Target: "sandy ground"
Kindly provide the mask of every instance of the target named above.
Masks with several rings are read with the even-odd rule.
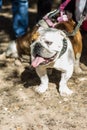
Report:
[[[87,130],[87,75],[77,75],[73,74],[72,78],[71,78],[68,83],[69,87],[75,92],[69,97],[61,97],[59,94],[58,89],[58,85],[60,78],[60,72],[53,70],[52,75],[49,75],[49,89],[42,95],[40,95],[34,92],[33,87],[37,86],[40,82],[38,77],[33,69],[30,67],[29,60],[27,60],[28,62],[27,63],[23,62],[24,63],[20,66],[16,66],[14,63],[14,59],[7,59],[7,61],[0,61],[0,130]],[[11,13],[11,7],[8,3],[8,6],[3,6],[2,12],[0,14],[0,53],[2,53],[6,48],[9,42],[12,38],[13,37]],[[85,38],[83,42],[83,51],[81,59],[81,61],[85,66],[82,67],[84,68],[87,64],[87,47],[86,42],[87,36],[85,36]],[[30,22],[31,28],[34,24],[34,22],[32,22],[33,17],[35,20],[36,16],[36,10],[31,8],[30,11]]]

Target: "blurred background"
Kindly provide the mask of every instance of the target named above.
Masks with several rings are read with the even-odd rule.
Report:
[[[12,4],[11,6],[11,0],[3,0],[3,5],[1,10],[0,11],[0,43],[6,41],[11,40],[9,39],[13,39],[13,35],[12,22],[12,12],[11,8]],[[29,0],[29,29],[33,29],[31,28],[36,24],[37,14],[37,4],[38,0]],[[54,2],[53,1],[53,5],[52,9],[57,8],[59,4],[61,1],[62,0],[53,0]]]

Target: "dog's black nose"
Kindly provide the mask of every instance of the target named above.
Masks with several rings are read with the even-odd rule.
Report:
[[[39,42],[35,44],[35,48],[41,48],[42,47],[40,43]]]
[[[34,49],[33,51],[35,55],[40,55],[40,53],[42,49],[43,48],[39,42],[35,44]]]

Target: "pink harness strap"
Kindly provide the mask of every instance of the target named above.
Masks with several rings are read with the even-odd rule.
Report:
[[[61,4],[59,8],[60,8],[60,11],[63,11],[68,4],[71,0],[67,0]]]
[[[54,28],[56,24],[55,24],[50,20],[48,16],[46,16],[43,18],[49,26]]]
[[[61,14],[60,17],[57,18],[57,21],[60,22],[64,21],[68,21],[68,18],[66,14],[65,15],[63,11],[61,11],[60,14]]]
[[[67,15],[64,14],[64,10],[65,8],[71,0],[67,0],[61,4],[59,8],[60,8],[60,15],[61,13],[60,17],[57,18],[58,22],[67,21],[68,21],[68,19]]]
[[[68,21],[68,19],[67,15],[65,15],[63,11],[64,9],[71,0],[67,0],[61,4],[59,8],[60,12],[60,17],[57,18],[57,21],[60,22],[64,21]],[[43,18],[50,27],[55,27],[56,24],[51,21],[51,19],[49,19],[49,15],[47,16],[47,15],[43,17]]]

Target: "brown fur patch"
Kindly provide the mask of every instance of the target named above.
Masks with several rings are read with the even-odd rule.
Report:
[[[77,31],[75,36],[71,36],[69,37],[72,43],[75,55],[75,57],[77,53],[81,54],[82,52],[82,37],[79,29],[78,31]],[[62,22],[56,25],[56,28],[63,30],[64,30],[71,33],[74,29],[76,25],[74,21],[71,19],[70,20],[66,22]]]
[[[20,37],[16,39],[17,45],[17,47],[19,55],[20,57],[22,54],[26,54],[29,55],[30,53],[30,45],[32,41],[36,40],[39,35],[39,33],[37,33],[37,31],[38,27],[36,26],[35,26],[32,31],[33,32],[28,32],[23,36]]]

